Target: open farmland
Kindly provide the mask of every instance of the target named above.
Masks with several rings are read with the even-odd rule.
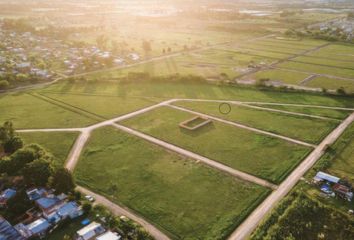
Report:
[[[288,84],[299,85],[302,81],[308,77],[309,77],[309,74],[305,73],[295,73],[291,71],[276,69],[269,69],[271,70],[260,71],[256,73],[252,76],[248,76],[244,78],[253,78],[257,80],[258,81],[262,79],[276,82],[280,82]]]
[[[306,83],[306,87],[307,86],[318,88],[333,89],[343,88],[344,90],[345,91],[350,92],[354,92],[354,79],[352,80],[336,79],[325,77],[317,77]]]
[[[204,102],[182,101],[175,104],[180,106],[199,112],[232,121],[263,130],[311,143],[319,143],[338,123],[337,121],[320,119],[293,115],[250,108],[246,106],[231,105],[231,112],[227,115],[220,113],[219,108],[220,103],[208,102]]]
[[[194,132],[181,129],[178,124],[193,117],[192,114],[165,107],[163,107],[122,122],[123,125],[127,126],[199,154],[220,162],[234,168],[274,182],[279,183],[305,156],[309,152],[310,148],[291,143],[275,138],[263,135],[222,123],[214,121],[212,125],[208,125]],[[242,141],[237,140],[242,139]]]
[[[237,180],[220,172],[196,163],[192,160],[183,158],[178,155],[170,153],[145,141],[111,128],[104,128],[94,132],[92,138],[87,145],[75,172],[76,178],[80,184],[87,186],[117,202],[122,203],[134,211],[143,216],[162,229],[174,239],[191,239],[197,236],[201,238],[221,239],[226,237],[243,219],[252,209],[255,205],[265,197],[267,190],[259,186]]]

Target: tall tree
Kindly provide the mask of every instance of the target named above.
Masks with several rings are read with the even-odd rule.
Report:
[[[39,159],[27,164],[22,170],[23,176],[26,183],[28,185],[42,186],[43,187],[47,185],[49,178],[52,174],[53,171],[52,166],[50,161],[43,159]]]
[[[72,174],[68,169],[61,167],[56,169],[50,181],[50,183],[51,187],[55,189],[57,193],[65,193],[72,192],[75,188],[75,183]]]

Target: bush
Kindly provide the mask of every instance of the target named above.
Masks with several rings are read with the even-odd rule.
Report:
[[[8,88],[10,84],[9,83],[7,80],[0,80],[0,90],[4,90]]]

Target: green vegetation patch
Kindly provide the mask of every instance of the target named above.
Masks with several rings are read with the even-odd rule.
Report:
[[[43,147],[51,153],[58,164],[59,165],[63,166],[76,139],[79,133],[73,132],[30,132],[26,133],[20,133],[20,137],[23,139],[25,144],[30,144],[34,143],[38,144]]]
[[[78,113],[70,111],[66,109],[28,94],[14,94],[10,95],[4,95],[0,97],[0,122],[12,121],[15,127],[20,129],[27,128],[53,128],[76,127],[86,126],[94,123],[95,120],[86,117]]]
[[[174,82],[168,78],[161,81],[146,81],[142,79],[139,81],[130,81],[129,83],[115,82],[76,82],[64,81],[50,86],[45,91],[61,93],[74,93],[97,94],[130,98],[131,97],[151,97],[157,99],[164,100],[174,98],[190,98],[213,99],[225,100],[226,99],[244,101],[252,101],[269,102],[313,104],[328,106],[350,107],[354,107],[354,102],[351,98],[335,96],[324,96],[319,94],[288,92],[283,92],[271,90],[266,90],[262,91],[255,89],[246,88],[235,86],[210,84],[203,82],[187,82],[189,81]],[[105,78],[106,72],[101,74],[101,78]]]
[[[194,116],[194,115],[167,107],[163,107],[122,122],[126,126],[133,128],[191,151],[220,162],[234,168],[260,177],[276,183],[281,182],[286,176],[307,154],[311,150],[306,147],[290,143],[280,139],[254,133],[254,132],[218,122],[213,122],[196,131],[191,132],[179,127],[179,123]]]
[[[351,112],[352,111],[340,110],[323,108],[309,107],[296,106],[276,105],[259,104],[259,105],[255,104],[251,104],[253,105],[263,107],[280,110],[292,112],[296,113],[300,113],[312,115],[316,116],[332,118],[337,119],[343,119],[347,117]]]
[[[247,107],[231,105],[231,112],[227,115],[220,113],[219,108],[220,103],[210,102],[196,102],[182,101],[175,104],[195,111],[211,115],[228,120],[243,124],[252,127],[279,134],[299,140],[311,143],[319,143],[331,130],[335,128],[338,123],[337,121],[317,119],[280,113],[254,109]]]
[[[156,100],[153,100],[140,97],[123,97],[105,96],[85,94],[63,94],[45,93],[44,95],[69,105],[73,106],[82,110],[96,114],[105,118],[111,118],[126,114],[140,109],[156,103]]]
[[[272,81],[279,81],[288,84],[292,84],[297,85],[299,84],[305,79],[309,76],[309,74],[303,73],[295,73],[291,71],[275,69],[270,69],[272,70],[267,70],[258,72],[254,74],[255,79],[257,80],[266,79]]]
[[[106,196],[114,201],[125,205],[153,223],[166,232],[174,239],[192,239],[196,237],[203,239],[224,239],[235,229],[252,210],[269,193],[265,188],[238,180],[223,173],[172,153],[138,138],[111,128],[103,128],[95,131],[86,147],[75,171],[75,175],[78,182]]]
[[[306,84],[306,86],[320,88],[330,89],[334,90],[342,88],[347,92],[349,93],[353,93],[354,91],[354,79],[352,80],[346,80],[338,79],[323,77],[318,77],[310,81]]]
[[[301,239],[305,240],[322,239],[336,239],[341,240],[354,239],[354,219],[340,212],[333,208],[327,206],[301,192],[302,188],[284,199],[281,203],[252,235],[250,239],[254,240],[269,239]]]

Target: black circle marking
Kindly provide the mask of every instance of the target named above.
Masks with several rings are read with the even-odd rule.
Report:
[[[220,104],[219,107],[219,112],[222,114],[226,115],[230,113],[232,109],[231,110],[231,105],[228,103],[224,102]]]

